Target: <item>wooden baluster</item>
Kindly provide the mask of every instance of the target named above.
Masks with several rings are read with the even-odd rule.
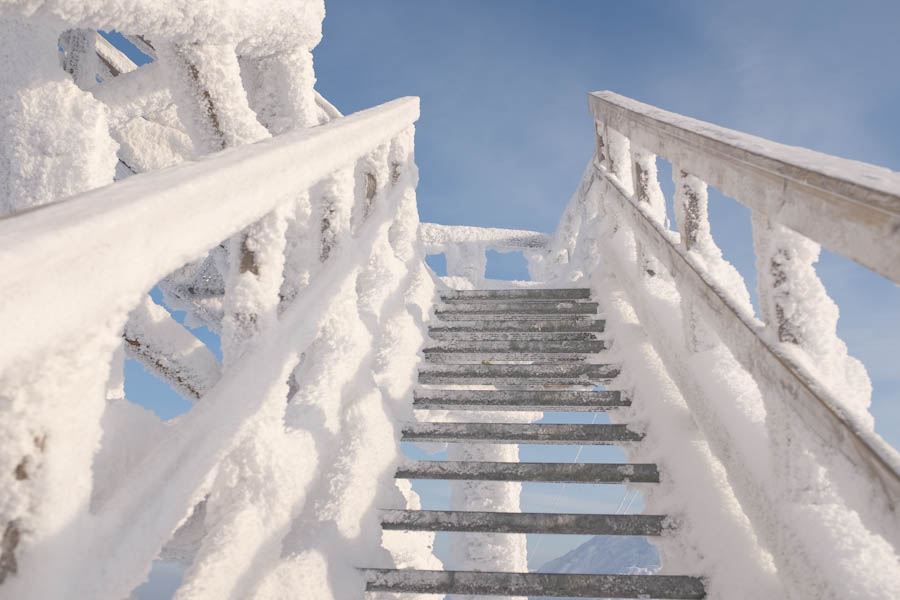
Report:
[[[374,151],[361,158],[356,165],[354,174],[356,193],[351,215],[352,233],[355,237],[360,227],[364,224],[376,205],[382,198],[391,176],[388,162],[389,144],[382,144]]]
[[[394,220],[389,230],[389,240],[398,258],[406,262],[416,258],[419,247],[418,225],[419,221],[415,190],[417,170],[414,161],[414,128],[410,128],[402,132],[391,141],[388,153],[388,160],[390,193],[397,197],[394,212]]]
[[[814,263],[819,259],[820,245],[755,211],[752,220],[761,315],[773,337],[783,343],[795,345],[806,353],[819,372],[818,377],[846,402],[847,407],[863,420],[872,419],[867,410],[870,393],[870,382],[864,368],[859,361],[847,355],[846,347],[837,334],[838,308],[826,291],[815,270]]]
[[[633,184],[633,172],[631,154],[630,140],[620,133],[609,126],[605,127],[608,152],[607,163],[607,167],[610,175],[614,176],[627,195],[632,195],[634,191]]]
[[[631,149],[632,161],[634,197],[641,209],[653,220],[662,225],[666,225],[666,214],[665,199],[659,185],[656,162],[656,155],[634,146]],[[650,253],[649,254],[638,239],[636,244],[639,269],[644,275],[652,277],[661,273],[662,267]]]
[[[472,283],[477,288],[484,282],[486,263],[485,248],[476,243],[459,243],[446,247],[445,252],[448,275],[461,277]]]
[[[604,123],[595,120],[595,132],[596,136],[595,141],[595,153],[596,165],[609,168],[608,153],[608,146],[606,128]]]
[[[672,173],[675,190],[673,200],[675,217],[678,229],[681,234],[681,244],[688,251],[701,251],[715,245],[711,235],[708,211],[708,192],[706,183],[673,165]],[[685,339],[688,349],[693,352],[699,352],[711,349],[717,342],[715,334],[705,325],[696,300],[691,295],[691,291],[680,287],[682,297],[681,302]]]
[[[321,262],[325,262],[339,245],[343,243],[350,234],[351,215],[354,199],[354,174],[352,169],[342,169],[315,188],[314,195],[318,195],[319,199],[314,209],[318,209],[318,219],[320,231],[320,238],[319,257]]]
[[[314,88],[315,78],[312,53],[306,47],[297,47],[289,50],[260,57],[244,56],[240,58],[241,72],[247,92],[250,106],[256,114],[258,119],[273,136],[295,129],[315,126],[320,124]]]
[[[211,153],[227,148],[257,141],[269,137],[269,133],[259,122],[250,106],[243,86],[238,59],[233,46],[227,45],[191,44],[172,45],[160,43],[157,47],[161,63],[166,65],[172,91],[179,115],[194,143],[196,150],[200,153]]]

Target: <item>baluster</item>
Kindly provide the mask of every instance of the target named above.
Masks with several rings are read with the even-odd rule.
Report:
[[[355,169],[356,200],[353,207],[351,216],[352,228],[352,235],[356,235],[359,229],[365,222],[378,202],[383,196],[390,177],[390,171],[388,163],[389,144],[382,144],[374,151],[361,158],[357,163]]]
[[[351,228],[350,223],[354,197],[354,174],[352,169],[342,169],[329,178],[316,188],[321,197],[316,207],[318,211],[318,221],[320,225],[320,238],[319,257],[321,262],[325,262],[350,233]]]
[[[872,419],[867,409],[871,391],[870,382],[864,368],[858,360],[847,355],[846,346],[837,335],[838,307],[828,295],[813,266],[819,257],[820,245],[755,211],[752,219],[761,316],[772,336],[780,342],[796,346],[812,359],[811,363],[818,371],[818,377],[832,389],[857,416],[865,420]]]
[[[223,361],[227,367],[245,351],[248,343],[262,331],[274,327],[277,322],[277,309],[280,299],[279,292],[283,278],[288,206],[283,205],[228,240],[228,250],[230,258],[226,277],[223,304],[222,341]]]
[[[415,191],[416,177],[416,169],[413,156],[414,140],[414,129],[411,127],[392,139],[388,154],[388,162],[390,177],[391,194],[396,198],[394,208],[394,219],[389,230],[389,240],[397,257],[405,262],[415,259],[419,247],[418,226],[419,222]]]
[[[715,243],[712,239],[708,213],[708,192],[706,183],[673,165],[672,173],[675,190],[673,200],[675,218],[681,237],[681,245],[688,251],[695,251],[709,256],[710,246],[715,247]],[[700,352],[711,349],[717,342],[715,334],[705,325],[696,300],[690,291],[681,287],[681,305],[685,339],[688,349],[693,352]]]
[[[167,66],[172,92],[178,109],[178,113],[199,153],[211,153],[230,147],[254,142],[269,137],[269,133],[259,122],[250,107],[242,82],[238,59],[233,46],[221,45],[184,44],[180,45],[159,44],[160,61]]]
[[[666,217],[665,199],[659,186],[656,162],[656,155],[646,151],[634,145],[631,152],[632,156],[633,182],[634,196],[638,205],[651,219],[657,223],[665,225]],[[636,238],[636,246],[639,269],[644,275],[652,277],[661,272],[661,266],[651,254],[647,252],[640,240]]]
[[[595,132],[596,136],[595,147],[595,156],[597,165],[609,168],[607,157],[608,153],[608,144],[605,124],[595,120]]]
[[[485,248],[476,243],[461,243],[449,245],[445,250],[448,275],[461,277],[472,283],[476,288],[484,281],[486,264]]]
[[[295,129],[315,126],[320,124],[314,91],[315,77],[313,66],[313,57],[309,49],[304,47],[297,47],[286,51],[260,57],[246,56],[240,57],[241,72],[247,92],[249,104],[261,122],[273,136]]]
[[[633,172],[631,155],[630,140],[620,133],[607,125],[606,130],[606,138],[608,150],[608,171],[616,179],[627,195],[633,195]]]
[[[76,85],[83,89],[95,87],[97,83],[95,77],[99,70],[99,59],[95,50],[96,31],[88,29],[71,29],[62,33],[59,37],[59,45],[64,53],[62,64],[64,70],[71,75]]]
[[[280,292],[281,302],[278,311],[283,312],[303,289],[308,285],[315,269],[319,262],[319,253],[320,249],[319,230],[313,222],[313,214],[309,190],[304,190],[298,196],[288,217],[286,239],[284,277]]]

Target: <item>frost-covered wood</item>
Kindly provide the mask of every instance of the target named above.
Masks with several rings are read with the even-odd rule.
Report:
[[[867,407],[868,379],[833,333],[836,315],[812,267],[818,248],[788,225],[858,260],[868,252],[866,242],[850,248],[848,230],[867,226],[880,241],[882,258],[900,249],[897,239],[883,236],[884,217],[877,226],[859,215],[889,212],[896,198],[895,173],[805,151],[797,151],[668,113],[607,93],[590,97],[604,156],[592,160],[556,232],[547,257],[563,255],[566,261],[544,262],[544,275],[549,281],[585,282],[605,291],[614,330],[620,320],[639,325],[653,347],[640,358],[648,366],[659,360],[682,401],[688,405],[738,504],[732,509],[751,525],[788,595],[800,598],[840,598],[852,593],[867,598],[887,598],[897,594],[898,503],[900,499],[900,456],[873,432]],[[744,281],[724,259],[709,232],[704,178],[753,208],[764,325],[754,318]],[[675,210],[680,236],[649,212],[619,165],[625,149],[644,148],[672,161],[676,187]],[[711,570],[711,590],[717,590],[739,571],[733,565],[746,559],[728,550],[721,555],[722,566]],[[650,254],[672,278],[650,285],[634,272],[642,270],[640,252]],[[841,222],[830,209],[818,214],[823,199],[833,206],[857,206],[855,215]],[[694,524],[687,535],[711,544],[716,534]],[[767,567],[751,553],[743,573],[757,568],[762,581]],[[664,551],[664,559],[677,562],[692,551],[682,544],[673,552]],[[839,561],[818,551],[824,546],[849,548]],[[685,475],[678,453],[662,461]],[[708,518],[690,507],[688,519]],[[629,352],[620,339],[613,350]],[[801,212],[808,223],[798,225]]]
[[[624,134],[641,147],[661,156],[749,206],[832,250],[852,259],[900,284],[900,252],[897,241],[900,224],[900,174],[887,169],[781,144],[662,110],[604,90],[589,95],[589,107],[596,120]],[[630,187],[616,168],[609,168],[629,194]]]

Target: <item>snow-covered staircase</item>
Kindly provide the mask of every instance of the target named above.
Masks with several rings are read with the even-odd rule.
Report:
[[[659,109],[607,91],[587,94],[596,147],[553,233],[419,222],[414,141],[419,99],[403,98],[345,116],[316,92],[312,55],[325,14],[321,0],[233,2],[107,2],[7,0],[0,5],[0,52],[5,58],[0,89],[0,186],[0,600],[129,598],[161,561],[176,562],[184,577],[174,599],[360,598],[366,589],[470,594],[820,600],[896,600],[900,595],[900,454],[874,431],[869,376],[837,334],[838,311],[815,268],[822,247],[900,285],[900,174],[887,169],[787,146]],[[526,532],[655,535],[665,576],[527,574]],[[624,483],[643,489],[648,515],[522,514],[518,500],[522,481]],[[740,273],[723,258],[709,222],[709,186],[734,199],[751,215],[758,312]],[[518,444],[622,444],[634,465],[518,463]],[[126,358],[134,359],[184,398],[188,412],[166,422],[137,405],[123,386]],[[485,276],[488,251],[523,253],[532,282],[498,292]],[[419,511],[407,478],[451,479],[451,511]],[[464,541],[459,571],[437,571],[430,540],[438,529]],[[537,425],[535,412],[612,411],[612,425]],[[404,441],[448,443],[448,460],[398,463]],[[119,30],[149,62],[139,67],[96,29]],[[665,197],[656,158],[670,162],[674,192]],[[440,279],[424,262],[437,253],[446,258],[447,276]]]
[[[595,389],[613,383],[619,367],[595,362],[610,341],[594,337],[605,329],[588,289],[518,289],[455,291],[441,295],[443,306],[434,312],[440,324],[429,329],[437,344],[423,349],[427,361],[419,373],[420,388],[415,393],[414,408],[425,410],[511,412],[573,411],[601,412],[631,405],[621,390]],[[556,597],[695,599],[705,597],[703,581],[695,576],[546,573],[396,569],[370,569],[366,571],[368,591]],[[532,513],[459,510],[389,510],[382,514],[382,528],[389,530],[501,534],[562,534],[656,536],[673,533],[664,515]],[[507,482],[547,482],[593,484],[658,484],[659,474],[656,464],[450,461],[413,461],[398,468],[396,478]],[[644,435],[622,424],[544,424],[483,422],[414,422],[403,427],[402,441],[460,444],[619,444],[640,442]]]

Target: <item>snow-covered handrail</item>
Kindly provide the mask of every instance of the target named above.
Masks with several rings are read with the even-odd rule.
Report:
[[[328,588],[307,590],[313,597],[348,597],[364,589],[348,540],[379,532],[375,509],[399,501],[375,496],[391,482],[398,449],[390,446],[414,376],[422,326],[433,292],[418,239],[412,123],[418,118],[418,99],[405,98],[315,127],[237,147],[0,219],[0,327],[5,335],[0,351],[0,466],[4,475],[0,491],[0,596],[12,598],[123,598],[143,579],[161,550],[190,564],[178,596],[261,598],[289,594],[292,583],[280,574],[313,551],[339,581],[327,583],[314,561],[301,571]],[[143,302],[148,289],[171,272],[200,264],[208,250],[223,275],[220,324],[224,361],[220,378],[191,389],[200,399],[188,414],[164,424],[123,398],[121,388],[123,329],[132,308],[151,313],[138,324],[152,323],[160,307]]]
[[[900,173],[881,167],[828,155],[803,148],[789,146],[666,111],[608,91],[589,94],[589,108],[595,119],[630,139],[632,143],[667,160],[761,213],[835,252],[851,259],[900,284]]]
[[[545,248],[551,238],[546,234],[533,231],[508,229],[465,226],[452,226],[433,223],[420,223],[420,235],[425,246],[426,252],[432,253],[441,252],[448,247],[457,244],[477,244],[489,249],[500,251],[532,250]]]
[[[534,231],[466,226],[452,226],[433,223],[421,223],[419,233],[427,254],[444,254],[446,258],[448,275],[461,277],[477,286],[484,282],[487,250],[502,252],[522,251],[529,263],[537,257],[542,256],[550,240],[548,235]]]
[[[85,322],[100,322],[110,310],[109,296],[130,305],[157,280],[213,247],[223,239],[262,217],[286,198],[285,190],[303,190],[410,125],[418,116],[418,98],[404,98],[339,119],[321,127],[297,131],[251,145],[230,149],[205,159],[146,174],[14,217],[0,220],[0,252],[4,293],[0,300],[0,329],[7,333],[0,351],[0,364],[8,364],[68,338],[68,331],[79,336]],[[54,290],[79,288],[98,273],[122,273],[108,282],[107,295],[59,305]],[[79,253],[91,259],[73,262],[70,250],[77,241]],[[143,270],[128,267],[145,263],[148,255],[157,259]],[[34,276],[42,272],[53,272],[53,278]],[[17,323],[32,323],[28,329],[18,328]]]
[[[865,371],[836,336],[837,310],[812,268],[819,248],[797,230],[889,276],[896,276],[900,245],[896,227],[898,175],[887,170],[786,147],[669,113],[607,92],[591,93],[588,103],[596,119],[597,151],[558,227],[542,268],[545,280],[571,282],[585,277],[601,286],[619,286],[727,475],[735,495],[761,543],[772,555],[790,597],[839,598],[854,593],[873,598],[890,597],[897,585],[896,553],[900,545],[900,455],[874,432],[868,406],[870,385]],[[743,278],[723,259],[709,228],[706,178],[752,209],[762,322],[755,318]],[[672,162],[675,186],[674,209],[680,234],[668,229],[664,196],[657,181],[656,154]],[[838,563],[821,548],[847,548]],[[884,576],[867,580],[859,574],[873,571],[873,559]]]

